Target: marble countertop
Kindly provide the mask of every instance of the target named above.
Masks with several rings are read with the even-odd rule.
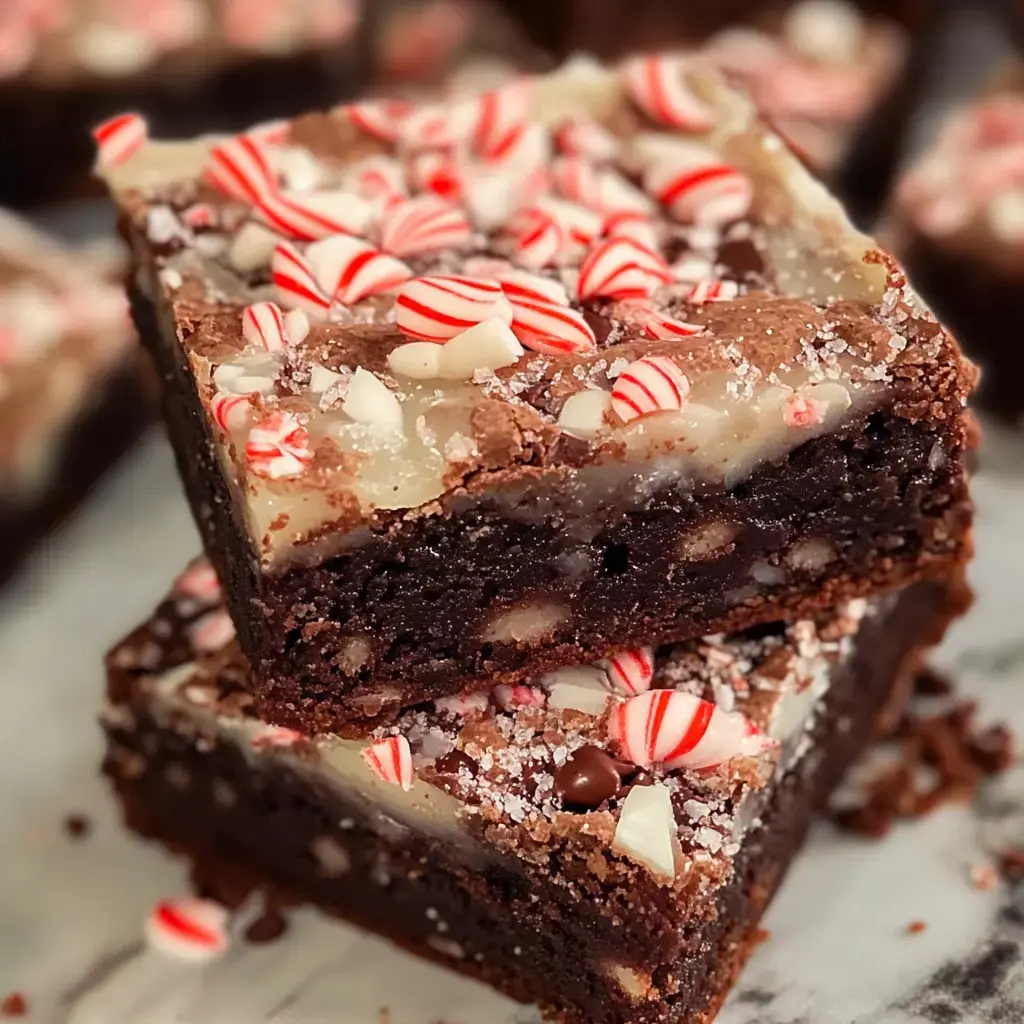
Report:
[[[145,615],[198,544],[165,443],[154,435],[116,474],[75,521],[35,558],[21,578],[0,595],[0,661],[4,698],[0,745],[6,756],[0,789],[0,995],[17,990],[29,1000],[33,1022],[235,1024],[334,1021],[374,1024],[386,1006],[392,1024],[506,1024],[533,1021],[533,1012],[311,911],[296,912],[285,939],[264,948],[237,943],[224,960],[203,969],[179,965],[143,948],[140,925],[154,900],[185,889],[184,868],[166,854],[125,834],[98,771],[102,745],[96,721],[103,685],[101,658],[106,647]],[[1024,1021],[1024,915],[1024,889],[979,891],[968,882],[970,867],[987,861],[986,848],[1014,836],[1024,843],[1024,766],[989,786],[976,808],[950,807],[876,842],[842,836],[823,823],[794,867],[765,922],[771,933],[752,959],[721,1019],[722,1024],[995,1024]],[[1018,585],[1024,574],[1020,511],[1024,506],[1024,439],[988,437],[975,487],[978,504],[978,554],[972,573],[979,600],[969,617],[955,628],[936,660],[982,701],[982,720],[1007,719],[1024,735],[1024,643]],[[86,813],[94,825],[87,839],[74,841],[61,828],[68,812]],[[928,923],[924,933],[909,936],[905,926],[917,919]]]

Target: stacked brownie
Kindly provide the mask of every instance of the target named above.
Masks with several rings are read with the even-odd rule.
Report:
[[[357,921],[571,1022],[699,1021],[712,1016],[752,946],[754,929],[819,804],[885,713],[897,710],[915,664],[965,606],[971,515],[964,466],[974,435],[965,404],[975,374],[884,252],[851,229],[839,207],[710,67],[678,56],[651,56],[606,69],[585,61],[478,96],[419,106],[373,100],[302,117],[273,132],[172,144],[107,142],[105,166],[134,255],[132,311],[162,379],[165,417],[209,560],[188,567],[154,615],[109,655],[108,768],[133,827],[187,851],[206,878],[243,875]]]
[[[121,256],[100,250],[72,251],[11,215],[0,210],[0,445],[0,582],[5,581],[32,546],[78,504],[102,473],[134,442],[152,416],[152,396],[134,340],[120,278],[123,273]]]

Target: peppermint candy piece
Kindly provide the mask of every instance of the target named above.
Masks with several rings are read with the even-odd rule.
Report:
[[[733,758],[755,756],[773,747],[774,743],[740,712],[726,713],[711,703],[684,692],[672,690],[649,690],[618,704],[609,717],[609,734],[625,758],[643,768],[659,764],[667,770],[680,768],[695,769],[714,767]]]
[[[529,707],[543,707],[547,701],[547,693],[538,687],[521,684],[501,684],[493,688],[492,698],[499,707],[506,710]]]
[[[644,213],[626,210],[613,212],[607,215],[604,220],[601,233],[604,237],[629,239],[650,250],[657,251],[659,245],[657,229],[652,221]]]
[[[415,190],[429,192],[444,200],[455,201],[461,198],[464,190],[464,178],[453,156],[449,152],[434,150],[426,150],[413,156],[410,162],[409,171],[410,183]]]
[[[689,323],[665,316],[653,310],[646,310],[639,314],[639,319],[647,335],[655,340],[674,340],[679,338],[696,336],[704,332],[705,328],[701,325]]]
[[[634,696],[650,689],[654,673],[654,650],[650,646],[618,653],[598,663],[604,670],[613,689],[628,696]]]
[[[355,421],[372,427],[383,433],[401,433],[404,425],[402,409],[397,397],[375,374],[358,366],[348,386],[341,408],[343,412]]]
[[[655,165],[645,174],[645,186],[679,221],[714,227],[723,226],[748,216],[753,199],[753,186],[748,176],[709,153],[706,162],[693,165],[686,161],[687,166]]]
[[[678,410],[684,408],[690,388],[688,379],[669,358],[661,356],[648,356],[634,361],[618,376],[612,389],[612,410],[624,424],[644,416],[659,412]]]
[[[97,163],[99,167],[107,169],[122,165],[132,158],[142,147],[148,139],[148,124],[142,116],[136,113],[123,113],[107,120],[93,129],[92,135],[97,146]]]
[[[528,83],[524,80],[519,80],[505,87],[487,92],[480,96],[477,102],[476,119],[472,139],[473,147],[482,158],[489,161],[501,161],[507,158],[526,130],[528,122],[531,93]]]
[[[410,104],[402,101],[383,100],[351,104],[340,109],[359,130],[382,141],[392,143],[397,142],[401,134],[402,126],[412,109]]]
[[[204,179],[212,186],[231,198],[256,206],[264,198],[276,190],[275,176],[262,144],[247,135],[240,135],[214,146],[203,172]]]
[[[579,270],[578,293],[581,299],[600,297],[621,300],[649,298],[658,287],[672,280],[671,270],[659,254],[627,238],[611,238],[598,243],[591,248]]]
[[[828,408],[828,403],[816,400],[797,393],[788,396],[783,406],[783,420],[786,426],[793,428],[806,428],[819,425],[824,421],[825,414]]]
[[[459,276],[432,276],[415,279],[407,283],[399,290],[395,305],[397,326],[404,334],[417,340],[443,343],[475,325],[495,317],[510,323],[512,315],[500,285],[494,282]]]
[[[312,453],[308,446],[309,434],[293,414],[276,412],[269,415],[251,429],[244,453],[255,475],[272,479],[277,479],[299,475],[312,463]]]
[[[555,262],[565,243],[564,232],[555,219],[536,207],[521,214],[516,218],[513,235],[515,244],[511,256],[514,262],[530,269],[540,269]]]
[[[370,157],[351,168],[345,180],[346,186],[368,201],[406,198],[408,189],[405,172],[398,161],[390,157],[380,155]]]
[[[611,393],[601,390],[589,389],[570,396],[564,403],[556,424],[566,433],[582,440],[592,440],[607,424],[608,413],[611,409]]]
[[[398,785],[405,791],[411,790],[413,779],[411,749],[408,740],[403,734],[367,746],[361,753],[364,761],[372,773],[383,781]]]
[[[293,196],[283,193],[269,193],[257,199],[256,216],[279,234],[301,241],[313,241],[337,234],[363,235],[368,228],[373,216],[373,210],[369,203],[354,193],[342,191],[326,191]]]
[[[521,270],[500,268],[494,271],[493,275],[501,286],[504,293],[511,303],[524,299],[542,302],[550,302],[560,305],[569,306],[569,297],[564,287],[558,280]]]
[[[706,280],[695,283],[685,300],[690,304],[699,305],[717,301],[728,301],[736,298],[739,294],[739,285],[736,281],[713,280]]]
[[[662,55],[651,55],[631,59],[624,65],[622,73],[624,87],[637,106],[652,119],[661,124],[687,132],[705,132],[714,126],[714,110],[692,92],[686,80],[687,61]]]
[[[193,623],[188,630],[189,641],[193,650],[200,654],[216,652],[222,649],[236,637],[235,625],[225,609],[217,609]]]
[[[600,214],[579,204],[546,195],[538,198],[535,204],[535,208],[551,216],[561,229],[567,241],[580,246],[588,246],[602,235],[603,220]]]
[[[148,946],[161,954],[192,963],[209,962],[222,955],[228,948],[230,943],[227,926],[229,918],[228,910],[213,901],[190,897],[158,901],[145,922],[144,933]]]
[[[552,181],[556,189],[565,199],[576,202],[600,213],[624,211],[643,213],[651,213],[652,205],[649,198],[615,170],[604,168],[598,168],[585,159],[577,157],[561,157],[555,161],[552,167]]]
[[[614,135],[602,126],[592,121],[580,120],[568,120],[555,129],[554,138],[557,149],[566,155],[582,157],[597,163],[613,161],[618,153],[618,141]]]
[[[352,305],[370,296],[390,291],[411,278],[413,273],[406,264],[376,249],[366,241],[343,235],[336,235],[311,244],[306,251],[306,259],[321,293],[346,305]]]
[[[287,243],[279,243],[275,248],[270,262],[271,280],[281,304],[291,310],[301,310],[319,319],[325,319],[331,304],[314,277],[312,267],[294,247]]]
[[[206,558],[200,558],[179,575],[174,584],[174,592],[179,595],[206,603],[216,603],[222,598],[222,591],[217,574],[210,563]]]
[[[398,256],[409,256],[463,247],[472,240],[472,231],[466,215],[458,208],[433,195],[427,195],[394,204],[385,216],[381,226],[381,249]]]
[[[271,351],[283,351],[287,345],[284,322],[284,315],[279,306],[272,302],[259,302],[246,307],[242,315],[242,337],[250,344]]]
[[[256,751],[291,748],[303,740],[303,734],[288,728],[276,726],[263,726],[250,737],[250,746]]]
[[[219,392],[212,397],[210,404],[210,414],[219,427],[226,432],[239,427],[245,423],[251,407],[251,403],[248,396]]]
[[[579,312],[566,306],[552,302],[510,296],[513,317],[511,324],[512,331],[522,344],[532,350],[551,355],[575,354],[590,351],[596,348],[596,337],[591,327]]]

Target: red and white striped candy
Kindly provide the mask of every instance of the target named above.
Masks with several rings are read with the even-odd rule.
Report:
[[[340,233],[359,235],[368,227],[371,211],[365,200],[355,194],[337,193],[315,193],[305,196],[288,196],[274,191],[260,197],[256,202],[257,217],[273,230],[287,237],[302,241],[312,241]]]
[[[468,219],[462,210],[432,194],[397,203],[388,210],[381,226],[381,249],[398,256],[410,256],[463,247],[472,240],[472,232]]]
[[[249,344],[271,351],[283,351],[287,346],[284,323],[284,315],[280,307],[272,302],[259,302],[246,307],[242,315],[242,335]]]
[[[827,403],[808,398],[797,393],[788,396],[783,406],[783,421],[790,428],[803,428],[820,425],[824,421],[824,417],[827,410]]]
[[[614,170],[596,167],[586,159],[572,156],[555,159],[551,169],[552,184],[563,197],[601,213],[624,211],[643,213],[651,211],[651,203],[647,196]]]
[[[417,191],[429,192],[443,199],[454,202],[462,197],[465,183],[464,176],[452,154],[442,150],[425,150],[413,155],[409,162],[409,177],[412,188]]]
[[[652,251],[658,251],[658,235],[654,223],[644,214],[637,211],[622,210],[609,213],[604,220],[602,230],[602,235],[610,238],[627,238],[639,244]]]
[[[618,151],[618,143],[614,135],[597,123],[590,121],[569,120],[563,123],[554,133],[555,144],[559,150],[566,155],[583,157],[591,161],[599,163],[614,160]]]
[[[302,734],[289,728],[268,725],[262,727],[250,737],[250,746],[255,750],[287,749],[294,746],[304,738]]]
[[[369,200],[388,200],[394,198],[405,198],[407,194],[406,175],[400,163],[392,158],[381,155],[368,158],[352,168],[346,180],[347,184],[363,198]]]
[[[312,453],[308,446],[309,437],[307,431],[292,414],[277,412],[270,415],[251,429],[245,448],[245,454],[252,470],[256,475],[273,479],[294,476],[303,472],[312,461]]]
[[[198,203],[191,206],[181,214],[181,219],[190,227],[194,229],[208,228],[214,224],[215,218],[213,207],[205,203]]]
[[[487,92],[479,97],[477,103],[477,117],[472,140],[474,149],[483,159],[491,161],[501,161],[507,158],[527,127],[530,101],[530,89],[526,80],[520,80],[505,87]]]
[[[210,413],[216,423],[226,432],[241,426],[246,421],[251,405],[250,401],[248,396],[219,392],[212,397],[210,404]]]
[[[288,309],[299,309],[320,319],[326,315],[331,303],[317,283],[309,264],[293,246],[287,243],[279,243],[274,250],[270,265],[272,281],[280,304]]]
[[[213,147],[204,171],[204,177],[208,183],[231,198],[258,205],[260,200],[273,193],[277,186],[275,176],[262,144],[249,136],[239,135]]]
[[[434,276],[415,279],[405,284],[398,293],[395,305],[397,327],[406,335],[417,340],[442,343],[486,320],[496,317],[507,323],[512,320],[512,314],[499,283],[458,276]]]
[[[605,670],[610,683],[615,690],[628,696],[634,696],[650,689],[654,673],[654,649],[649,647],[645,647],[619,653],[599,663]]]
[[[521,684],[501,684],[493,688],[492,696],[495,703],[501,708],[507,710],[529,707],[543,707],[547,701],[547,694],[542,688]]]
[[[491,273],[500,284],[507,298],[513,303],[525,299],[565,306],[569,306],[569,297],[563,285],[555,279],[516,269],[495,268]]]
[[[291,123],[286,119],[277,119],[256,125],[248,129],[245,134],[263,146],[283,146],[288,139],[291,129]]]
[[[743,218],[749,213],[753,197],[753,187],[749,177],[730,165],[720,160],[709,151],[706,162],[682,167],[654,165],[645,176],[645,186],[680,221],[705,226],[721,226]]]
[[[638,315],[645,331],[649,337],[659,340],[671,340],[699,335],[705,330],[704,326],[689,323],[665,316],[653,310],[645,310]]]
[[[397,141],[400,137],[402,126],[412,109],[410,104],[402,101],[388,100],[381,100],[351,104],[342,109],[352,123],[363,132],[383,141],[392,143]]]
[[[411,790],[413,779],[411,750],[407,738],[402,734],[367,746],[362,752],[362,756],[370,771],[383,781],[399,785],[406,791]]]
[[[531,269],[540,269],[555,262],[565,243],[565,235],[560,225],[548,214],[537,208],[532,208],[515,217],[513,231],[514,247],[510,255],[515,263]]]
[[[566,240],[581,246],[588,246],[602,234],[603,221],[600,214],[579,204],[546,195],[538,198],[535,204],[535,208],[552,217],[562,230]]]
[[[400,142],[406,150],[433,148],[465,147],[473,136],[478,117],[478,100],[474,97],[454,103],[442,103],[415,107],[404,120],[400,130]]]
[[[478,691],[473,692],[465,691],[452,696],[436,699],[433,704],[437,710],[464,717],[470,714],[478,714],[487,710],[489,703],[488,694]]]
[[[367,242],[346,235],[336,235],[313,244],[306,250],[307,261],[312,270],[315,282],[322,293],[347,305],[356,303],[370,296],[390,291],[411,278],[412,272],[406,264],[377,250]]]
[[[193,963],[208,962],[222,955],[229,947],[228,910],[213,901],[190,897],[158,901],[145,922],[144,934],[148,945],[159,953]]]
[[[557,303],[509,295],[513,316],[511,323],[512,331],[523,345],[532,350],[551,355],[560,355],[587,352],[596,348],[596,337],[591,327],[578,311]]]
[[[97,162],[100,167],[111,168],[124,164],[142,148],[148,137],[148,124],[142,116],[136,113],[124,113],[107,120],[95,128],[92,133],[97,147]]]
[[[640,767],[649,767],[658,764],[669,770],[680,768],[698,769],[716,766],[735,757],[753,756],[772,747],[772,742],[741,714],[724,712],[711,703],[687,693],[673,690],[648,690],[621,703],[610,713],[609,733],[622,756]]]
[[[588,253],[580,268],[578,290],[579,298],[601,297],[622,300],[648,298],[661,285],[672,280],[671,270],[659,254],[627,238],[610,238],[596,244]]]
[[[725,280],[704,280],[696,283],[688,294],[686,301],[692,304],[699,305],[717,301],[726,301],[734,299],[739,295],[739,286],[737,282]]]
[[[236,637],[235,625],[225,609],[217,609],[193,623],[188,631],[190,644],[196,653],[210,653],[221,650]]]
[[[179,575],[174,584],[174,590],[176,594],[206,603],[213,603],[219,601],[222,595],[222,591],[217,574],[208,560],[203,557],[191,565]]]
[[[649,356],[633,361],[617,378],[612,389],[612,409],[622,422],[627,423],[640,417],[658,412],[678,410],[684,407],[690,390],[688,379],[669,358],[661,356]]]
[[[683,60],[662,55],[652,55],[630,59],[623,68],[623,80],[627,92],[644,113],[659,123],[688,132],[705,132],[714,125],[714,113],[711,107],[697,97],[690,88],[685,77],[687,66]]]

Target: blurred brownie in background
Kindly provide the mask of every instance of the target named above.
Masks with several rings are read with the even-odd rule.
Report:
[[[901,251],[912,282],[960,339],[968,353],[981,364],[983,370],[977,403],[1003,419],[1016,421],[1024,410],[1024,398],[1016,378],[1024,364],[1018,328],[1024,313],[1024,68],[1020,67],[1004,74],[985,95],[951,115],[928,150],[906,172],[897,191],[891,215],[891,241]]]
[[[346,98],[363,75],[357,55],[367,49],[356,45],[361,23],[362,0],[4,0],[0,17],[0,120],[5,125],[0,150],[0,202],[25,206],[87,191],[94,149],[88,129],[124,109],[138,110],[162,133],[173,136],[232,129]]]
[[[69,250],[7,213],[0,211],[0,424],[0,582],[5,581],[33,545],[75,507],[103,472],[137,439],[150,418],[151,406],[120,282],[123,266],[120,256],[108,250]]]

